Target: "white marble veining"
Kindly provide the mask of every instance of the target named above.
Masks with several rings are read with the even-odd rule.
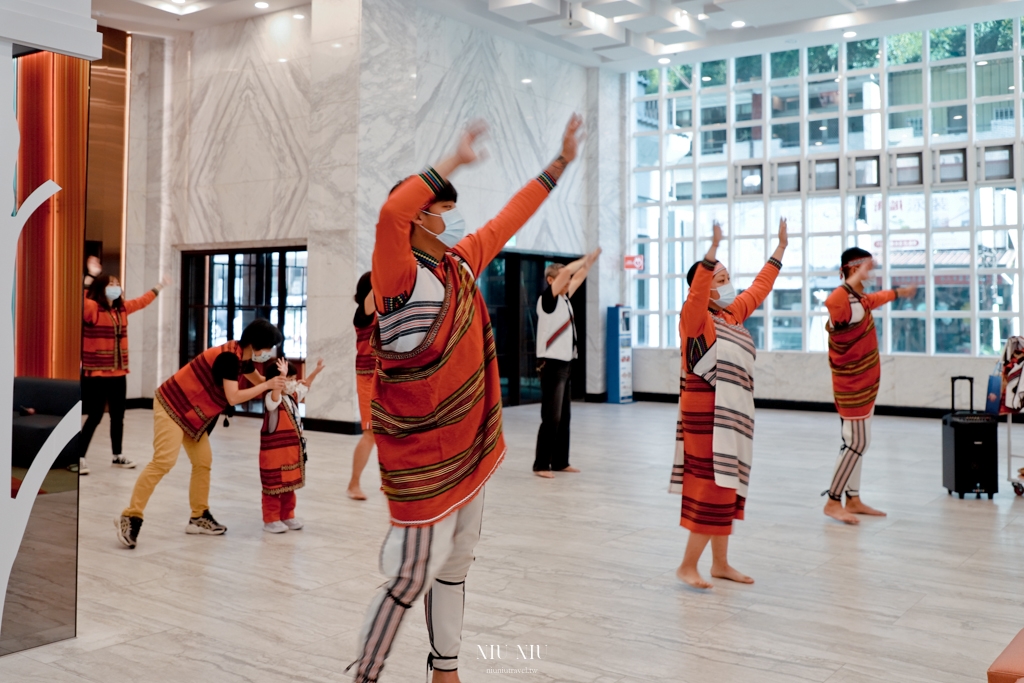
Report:
[[[540,409],[530,405],[504,411],[508,457],[488,486],[483,532],[468,579],[461,677],[467,683],[522,681],[593,683],[792,683],[799,681],[858,683],[974,683],[1023,624],[1019,606],[1024,598],[1023,500],[1004,490],[992,501],[949,498],[941,487],[939,421],[878,417],[862,475],[865,500],[891,513],[851,529],[823,517],[820,493],[830,476],[838,440],[833,415],[758,410],[753,474],[746,521],[738,522],[730,547],[732,563],[758,580],[752,587],[717,581],[711,593],[685,589],[674,577],[687,535],[678,525],[679,498],[666,493],[676,422],[675,406],[646,403],[621,406],[576,403],[573,407],[573,462],[584,472],[546,482],[529,473]],[[356,631],[380,577],[377,553],[387,526],[386,505],[372,464],[362,480],[371,500],[358,504],[343,495],[355,437],[309,432],[308,486],[298,492],[298,512],[308,523],[303,531],[274,536],[261,531],[257,461],[259,421],[240,418],[213,433],[212,512],[230,528],[224,537],[186,536],[188,465],[184,457],[156,490],[136,550],[128,551],[116,542],[111,521],[129,495],[136,473],[99,466],[81,482],[79,637],[0,659],[0,680],[49,683],[346,682],[345,667],[354,659]],[[382,681],[422,681],[428,640],[420,605],[412,607]],[[544,646],[534,674],[491,674],[477,647],[523,643]],[[150,458],[151,412],[133,409],[126,420],[126,454],[144,463]],[[108,423],[104,420],[90,456],[98,464]]]

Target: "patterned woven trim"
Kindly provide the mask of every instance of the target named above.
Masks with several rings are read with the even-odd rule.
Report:
[[[444,187],[445,183],[444,179],[432,168],[428,167],[425,171],[418,175],[435,195]]]
[[[428,253],[414,247],[412,250],[415,257],[422,263],[428,266],[432,269],[436,268],[439,265],[440,261]]]
[[[555,188],[557,184],[555,180],[551,175],[544,171],[536,179],[547,189],[549,193]]]
[[[399,309],[409,300],[409,294],[400,294],[393,297],[383,297],[384,309],[385,314],[393,312]]]
[[[773,265],[777,268],[781,270],[782,266],[782,262],[774,257],[770,257],[767,263],[771,265]]]
[[[706,258],[701,261],[702,266],[709,270],[714,271],[717,261],[711,261]]]

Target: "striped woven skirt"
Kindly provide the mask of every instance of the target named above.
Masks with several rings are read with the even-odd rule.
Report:
[[[737,495],[736,489],[722,488],[715,483],[713,463],[713,431],[715,404],[715,389],[698,375],[687,373],[685,387],[681,395],[681,409],[683,425],[684,464],[681,519],[679,524],[693,532],[711,535],[731,535],[733,519],[744,519],[745,498]]]

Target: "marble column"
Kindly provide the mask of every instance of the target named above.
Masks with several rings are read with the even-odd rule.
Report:
[[[605,324],[607,307],[625,302],[624,280],[622,270],[625,217],[624,189],[625,131],[624,90],[624,75],[596,68],[587,68],[587,80],[585,122],[588,135],[584,151],[585,165],[584,192],[586,221],[585,225],[586,241],[590,250],[600,245],[603,253],[588,275],[587,296],[587,375],[586,390],[588,394],[601,394],[606,391],[605,362]]]

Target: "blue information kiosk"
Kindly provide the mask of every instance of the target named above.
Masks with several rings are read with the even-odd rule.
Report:
[[[633,399],[631,309],[623,306],[612,306],[607,309],[606,340],[606,371],[608,403],[631,403]]]

